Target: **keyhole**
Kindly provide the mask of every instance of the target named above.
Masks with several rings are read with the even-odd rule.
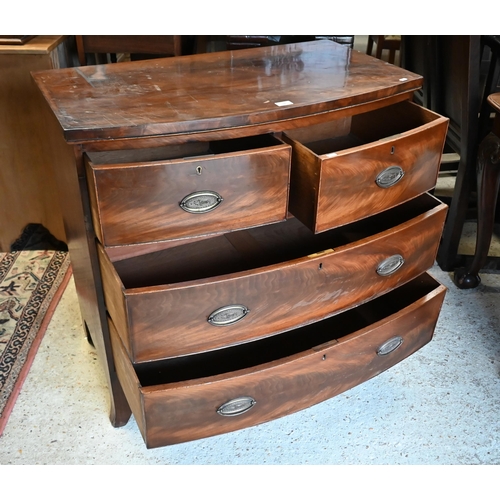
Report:
[[[326,360],[326,357],[328,356],[324,355],[323,354],[322,360]]]
[[[197,175],[201,175],[202,173],[202,168],[201,166],[197,166],[196,169],[196,171]]]
[[[392,146],[391,151],[391,155],[395,153],[395,148],[396,147]]]
[[[318,267],[319,270],[322,270],[323,266],[323,265],[321,262]]]

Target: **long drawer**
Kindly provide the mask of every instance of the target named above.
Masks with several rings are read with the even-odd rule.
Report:
[[[147,446],[151,448],[188,441],[228,432],[265,422],[297,411],[323,401],[373,377],[402,360],[431,340],[446,289],[425,273],[402,287],[375,300],[329,319],[271,338],[199,355],[133,366],[114,325],[110,321],[111,337],[117,374]]]
[[[434,262],[447,208],[433,197],[426,194],[401,206],[368,219],[316,236],[296,219],[277,224],[222,236],[126,260],[112,263],[103,247],[98,247],[107,309],[133,362],[142,362],[203,352],[270,336],[327,317],[385,293],[425,272]]]
[[[96,153],[87,153],[86,163],[94,226],[99,240],[106,246],[137,244],[178,239],[252,227],[285,219],[287,213],[291,147],[270,135],[204,143],[198,142],[152,149]]]
[[[316,233],[375,214],[413,198],[431,189],[435,186],[449,120],[410,102],[405,101],[382,109],[284,133],[282,138],[293,146],[290,197],[290,211]]]

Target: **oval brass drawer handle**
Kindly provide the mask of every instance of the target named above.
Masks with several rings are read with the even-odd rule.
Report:
[[[388,355],[389,354],[393,352],[397,349],[403,344],[404,340],[401,336],[397,336],[390,339],[384,343],[379,347],[377,351],[377,355],[382,356]]]
[[[390,166],[378,174],[375,181],[378,186],[382,188],[388,188],[393,186],[399,182],[403,178],[405,174],[404,170],[398,166]]]
[[[247,396],[243,396],[231,400],[225,403],[216,410],[219,415],[229,417],[241,415],[251,409],[257,402],[251,397]]]
[[[214,326],[228,326],[236,323],[240,321],[248,314],[249,310],[246,306],[238,304],[234,304],[232,305],[224,306],[212,312],[209,316],[207,321]]]
[[[180,207],[187,212],[192,213],[206,213],[211,211],[218,207],[222,203],[223,199],[217,192],[209,191],[198,191],[190,194],[183,198],[179,204]]]
[[[396,254],[389,257],[380,263],[375,271],[381,276],[388,276],[394,273],[402,267],[405,262],[404,258],[400,254]]]

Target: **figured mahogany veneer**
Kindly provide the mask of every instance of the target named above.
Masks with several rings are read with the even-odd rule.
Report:
[[[118,65],[99,65],[35,74],[35,79],[60,123],[66,139],[76,143],[114,139],[120,140],[165,135],[180,135],[224,130],[224,137],[239,135],[254,135],[298,126],[316,115],[358,107],[375,109],[400,100],[406,100],[423,83],[420,76],[400,68],[390,67],[375,59],[327,40],[230,52],[221,52],[150,61],[139,61]],[[123,141],[106,145],[106,149],[124,149]],[[239,127],[247,129],[238,134]],[[91,148],[99,149],[96,143]]]
[[[100,246],[99,253],[104,279],[103,285],[110,315],[133,362],[141,362],[202,352],[268,336],[321,319],[380,295],[420,275],[433,265],[447,208],[429,195],[423,197],[375,218],[315,237],[294,218],[289,222],[246,231],[258,249],[252,249],[251,255],[245,255],[248,246],[236,247],[224,236],[116,263],[115,269]],[[214,326],[207,319],[214,310],[239,303],[249,310],[243,319],[225,326]],[[405,263],[392,274],[383,277],[376,272],[381,262],[394,255],[401,255]]]
[[[240,429],[294,412],[345,391],[401,361],[430,340],[446,290],[424,273],[434,261],[447,208],[427,193],[435,182],[448,121],[408,102],[423,82],[419,76],[329,41],[316,42],[35,73],[34,77],[60,125],[75,165],[60,155],[54,159],[62,196],[70,251],[83,319],[108,374],[113,425],[124,425],[132,410],[148,447],[178,443]]]
[[[114,327],[111,322],[112,340],[118,375],[136,417],[138,425],[148,447],[164,446],[232,431],[274,419],[323,401],[373,377],[405,358],[431,340],[446,289],[425,274],[400,289],[334,318],[298,330],[274,343],[255,343],[253,349],[216,352],[201,360],[195,357],[173,360],[171,364],[153,364],[149,367],[138,366],[139,378],[133,367]],[[224,404],[240,397],[252,397],[256,404],[243,414],[224,417],[215,411]],[[392,339],[402,343],[395,350],[385,355],[376,354],[380,347]]]
[[[136,154],[132,153],[128,164],[123,153],[121,164],[109,163],[116,159],[112,153],[108,159],[103,153],[90,153],[88,160],[88,178],[91,184],[93,219],[100,241],[107,246],[145,243],[220,232],[222,226],[226,231],[254,226],[286,219],[287,210],[291,148],[269,135],[250,138],[189,145],[193,152],[184,147],[181,156],[167,161],[147,160],[156,156],[179,154],[178,147],[173,153],[160,147],[160,151],[149,151],[140,162],[131,162]],[[217,193],[223,200],[213,210],[190,214],[179,206],[186,196],[207,191]]]
[[[284,139],[293,146],[294,167],[292,171],[290,203],[290,211],[315,232],[320,232],[377,213],[415,197],[431,189],[435,186],[449,120],[409,102],[403,102],[382,109],[304,129],[295,130],[284,134]],[[403,176],[388,187],[380,186],[375,182],[378,176],[393,167],[399,168]]]

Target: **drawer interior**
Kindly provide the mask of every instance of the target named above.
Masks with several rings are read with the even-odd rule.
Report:
[[[439,116],[408,101],[399,103],[369,112],[350,117],[324,123],[312,127],[302,128],[287,132],[286,135],[292,139],[301,143],[317,155],[324,155],[367,144],[399,134],[405,133],[425,124],[436,120]]]
[[[406,203],[377,215],[348,225],[318,234],[315,234],[294,217],[283,222],[242,231],[238,231],[135,257],[114,262],[114,267],[123,285],[126,289],[149,287],[214,277],[259,268],[297,259],[323,252],[381,233],[420,216],[441,205],[440,201],[429,195],[425,194]]]
[[[143,387],[189,380],[217,375],[248,368],[274,361],[311,349],[320,350],[373,324],[395,314],[438,289],[442,286],[426,273],[412,281],[385,295],[358,307],[325,320],[274,336],[260,340],[227,348],[207,352],[199,354],[137,364],[134,367],[140,382]]]
[[[139,163],[181,159],[191,159],[200,157],[234,152],[234,153],[274,146],[282,144],[277,138],[270,134],[263,135],[217,141],[184,143],[153,148],[148,148],[87,153],[90,161],[95,165],[109,165],[129,163]]]

